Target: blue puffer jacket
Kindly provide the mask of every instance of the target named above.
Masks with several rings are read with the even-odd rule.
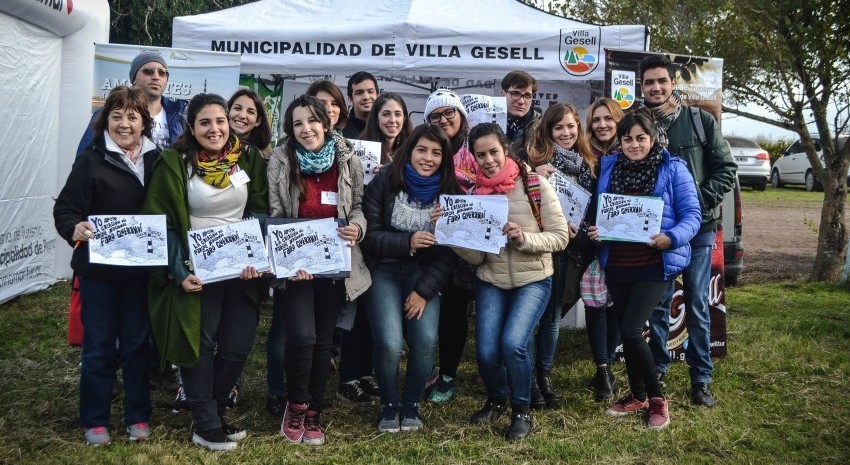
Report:
[[[702,218],[702,214],[693,178],[682,159],[671,156],[665,148],[663,152],[663,161],[659,167],[658,176],[653,195],[662,198],[664,203],[661,227],[661,232],[667,235],[672,241],[670,248],[662,252],[664,279],[668,280],[675,277],[689,264],[691,252],[689,241],[698,233]],[[620,152],[602,157],[601,171],[597,187],[597,195],[610,192],[610,180],[615,161]],[[606,267],[610,246],[603,242],[599,256],[601,266]]]

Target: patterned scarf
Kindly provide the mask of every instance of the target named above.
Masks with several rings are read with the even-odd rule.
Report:
[[[233,133],[221,153],[215,155],[210,155],[203,151],[199,153],[197,165],[198,165],[197,171],[206,183],[217,188],[226,188],[231,185],[230,178],[233,169],[241,154],[242,149],[239,139]]]
[[[574,150],[565,148],[553,142],[554,148],[554,154],[552,164],[557,170],[566,175],[577,177],[583,160],[580,154]]]
[[[662,161],[663,147],[657,142],[651,149],[647,157],[639,161],[631,161],[621,152],[617,154],[610,181],[610,192],[617,194],[634,195],[652,195],[658,176],[658,169]]]
[[[487,195],[495,193],[510,193],[515,187],[516,179],[520,174],[520,169],[516,162],[511,157],[506,157],[505,162],[500,172],[490,179],[484,175],[478,176],[474,189],[474,194],[479,195]]]
[[[456,153],[453,158],[455,172],[455,176],[458,182],[464,190],[468,190],[476,184],[477,170],[477,164],[466,143],[464,143]]]
[[[532,120],[534,116],[534,112],[533,108],[530,108],[524,116],[516,119],[508,118],[507,123],[507,135],[509,140],[512,141],[516,140],[522,137],[525,131],[525,128],[528,122]]]
[[[655,107],[646,107],[644,102],[643,106],[651,111],[655,119],[658,132],[658,141],[663,147],[667,147],[668,141],[667,132],[672,124],[680,114],[681,108],[681,98],[678,92],[674,90],[667,101]]]
[[[328,136],[325,143],[318,152],[313,152],[306,149],[300,144],[296,142],[296,151],[301,173],[307,175],[323,173],[330,169],[335,159],[336,147],[336,142],[334,138]]]
[[[435,200],[439,193],[441,178],[441,174],[438,172],[426,177],[421,176],[415,169],[409,161],[405,164],[403,173],[405,185],[408,195],[409,202],[416,202],[422,205],[431,205]]]
[[[591,149],[595,155],[600,159],[602,155],[614,153],[619,147],[619,141],[616,136],[608,142],[607,147],[603,147],[601,142],[596,139],[595,137],[591,137],[590,140]]]

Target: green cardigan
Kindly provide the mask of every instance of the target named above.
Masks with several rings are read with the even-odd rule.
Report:
[[[143,209],[144,214],[165,214],[168,233],[169,267],[151,268],[148,293],[150,316],[153,334],[160,356],[160,364],[163,368],[167,362],[180,366],[193,366],[199,357],[201,317],[199,293],[186,293],[179,284],[190,274],[188,266],[188,243],[187,232],[190,228],[187,192],[188,169],[182,155],[173,149],[166,149],[155,162]],[[250,176],[248,199],[244,216],[267,217],[269,211],[266,163],[257,150],[248,146],[244,146],[242,154],[236,164]],[[249,297],[257,303],[269,294],[266,279],[255,279],[246,287]]]

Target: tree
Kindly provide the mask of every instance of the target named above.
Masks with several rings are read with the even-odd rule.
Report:
[[[651,44],[653,50],[720,57],[724,58],[724,105],[723,110],[793,131],[799,135],[817,179],[825,190],[819,231],[817,252],[811,280],[838,282],[847,256],[848,234],[846,223],[847,174],[850,163],[850,144],[838,147],[835,136],[847,133],[850,120],[850,22],[846,18],[850,0],[680,0],[603,0],[596,2],[564,0],[549,3],[550,11],[584,21],[605,24],[641,23],[651,26]],[[773,117],[764,117],[746,112],[741,108],[749,102],[771,111]],[[809,128],[813,123],[821,142],[824,164],[819,161]]]

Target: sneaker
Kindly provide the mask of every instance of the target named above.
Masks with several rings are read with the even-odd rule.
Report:
[[[429,394],[428,399],[429,402],[440,403],[445,403],[452,399],[454,393],[455,379],[444,374],[442,374]]]
[[[325,441],[325,435],[319,419],[320,413],[314,410],[308,410],[304,420],[304,431],[302,441],[303,443],[316,446],[323,445]]]
[[[505,439],[510,440],[515,440],[524,438],[528,436],[532,429],[532,423],[531,414],[524,412],[513,412],[510,425],[505,433]]]
[[[266,409],[269,414],[276,418],[282,417],[284,413],[286,400],[286,396],[281,394],[282,395],[268,395],[266,403]]]
[[[372,376],[363,376],[358,380],[360,388],[368,395],[372,397],[380,397],[379,387],[377,383]]]
[[[709,384],[700,383],[692,385],[691,392],[691,399],[694,404],[705,406],[710,408],[716,406],[716,400],[711,392]]]
[[[291,442],[298,443],[302,441],[304,435],[305,429],[304,421],[308,406],[308,403],[300,404],[296,404],[292,402],[287,402],[284,412],[283,420],[281,425],[280,434]]]
[[[183,385],[181,383],[178,387],[177,392],[172,408],[172,413],[179,414],[186,414],[189,410],[189,406],[188,402]]]
[[[228,440],[233,442],[237,442],[243,440],[247,435],[247,431],[243,429],[229,424],[225,421],[224,417],[220,417],[221,429],[225,434]]]
[[[237,443],[229,440],[224,432],[221,428],[216,428],[214,429],[200,432],[196,431],[193,435],[193,443],[211,450],[220,451],[232,450],[237,448]]]
[[[648,406],[647,400],[640,401],[633,396],[630,392],[628,395],[622,398],[606,410],[606,413],[613,416],[625,416],[636,412]]]
[[[481,425],[495,420],[503,414],[506,410],[505,400],[488,399],[485,403],[483,407],[473,414],[470,419],[471,424]]]
[[[663,397],[653,397],[649,399],[648,412],[648,429],[662,429],[669,425],[670,420],[667,400]]]
[[[90,446],[97,447],[109,444],[111,440],[106,427],[94,427],[86,429],[85,434],[85,438],[86,444]]]
[[[147,439],[150,435],[151,431],[148,423],[141,422],[130,425],[127,429],[127,433],[129,434],[129,441],[143,441]]]
[[[231,409],[235,407],[238,400],[240,386],[237,382],[233,387],[228,395],[226,403],[226,408]]]
[[[397,404],[389,403],[381,405],[381,410],[378,419],[378,429],[380,432],[391,433],[396,433],[400,431],[400,413]]]
[[[364,391],[361,387],[358,380],[353,380],[343,383],[341,383],[337,391],[337,397],[344,400],[354,403],[371,403],[372,401],[371,397],[367,394]]]
[[[400,427],[401,431],[415,431],[420,429],[424,426],[421,415],[419,403],[414,403],[410,404],[403,404],[400,413]]]

